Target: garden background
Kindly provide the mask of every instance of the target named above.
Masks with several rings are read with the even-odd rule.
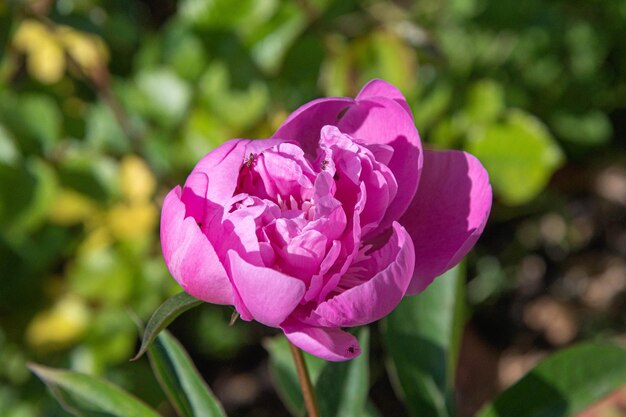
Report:
[[[495,197],[490,223],[462,270],[467,286],[455,296],[467,319],[456,378],[458,416],[469,416],[547,354],[581,340],[609,340],[626,345],[626,0],[422,0],[418,1],[328,0],[167,0],[163,1],[45,0],[23,1],[0,1],[0,415],[8,417],[67,416],[25,366],[30,361],[102,375],[172,416],[145,358],[130,364],[139,339],[134,316],[144,321],[164,299],[180,290],[165,268],[158,241],[159,208],[166,192],[184,179],[202,155],[231,137],[268,138],[293,108],[320,96],[354,96],[370,78],[382,78],[399,87],[408,100],[423,142],[431,149],[464,149],[476,155],[489,171]],[[239,321],[229,328],[230,308],[205,305],[182,316],[171,326],[231,416],[289,416],[272,386],[267,351],[275,348],[272,329]],[[382,415],[408,416],[394,392],[383,363],[375,360],[383,347],[376,332],[372,332],[371,399]],[[626,415],[626,390],[592,415]]]

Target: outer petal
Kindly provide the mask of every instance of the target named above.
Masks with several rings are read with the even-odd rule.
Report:
[[[409,285],[413,272],[415,261],[414,248],[410,237],[406,230],[394,221],[393,228],[393,233],[386,244],[371,255],[362,265],[356,264],[366,270],[373,268],[378,272],[372,277],[366,281],[349,289],[322,303],[314,311],[314,316],[318,315],[320,324],[332,327],[340,327],[364,325],[380,319],[387,315],[399,304]]]
[[[360,91],[356,98],[357,101],[373,97],[385,97],[399,103],[407,112],[412,118],[412,112],[403,95],[395,86],[381,79],[372,79]]]
[[[326,125],[337,125],[341,115],[346,109],[354,104],[354,100],[350,98],[336,97],[317,99],[305,104],[297,109],[290,115],[272,137],[293,141],[300,144],[308,155],[314,157],[315,153],[320,137],[321,128]]]
[[[181,200],[181,187],[176,187],[166,196],[162,210],[160,235],[163,253],[166,264],[171,274],[183,288],[187,292],[195,297],[207,302],[217,304],[233,304],[233,296],[231,284],[222,265],[219,260],[212,245],[197,225],[194,217],[187,216],[185,206]]]
[[[249,139],[233,139],[226,142],[204,156],[196,165],[188,178],[184,188],[186,193],[191,192],[203,198],[206,198],[215,203],[222,205],[232,197],[237,184],[239,172],[244,163],[246,149]],[[204,183],[197,180],[204,175],[209,178],[208,189],[203,188]]]
[[[416,261],[415,273],[407,294],[412,295],[421,292],[437,277],[457,264],[471,249],[484,229],[492,205],[492,192],[487,172],[475,157],[462,151],[426,151],[424,169],[417,192],[409,208],[400,221],[412,236],[415,247]]]
[[[313,327],[298,323],[281,326],[285,334],[289,341],[301,349],[311,354],[326,360],[333,361],[343,361],[352,359],[360,354],[361,350],[357,339],[352,335],[337,328],[329,328]]]
[[[305,284],[299,280],[272,269],[252,265],[243,260],[235,251],[229,250],[228,255],[230,264],[231,278],[246,308],[254,319],[263,324],[274,327],[278,327],[298,305],[305,292]]]
[[[420,139],[412,117],[397,101],[383,97],[369,97],[365,99],[359,99],[355,106],[350,107],[337,126],[342,132],[368,144],[382,144],[391,146],[394,151],[388,166],[395,176],[398,186],[397,194],[390,206],[385,217],[381,223],[381,227],[388,226],[393,220],[397,220],[407,209],[415,193],[423,163],[423,154]]]

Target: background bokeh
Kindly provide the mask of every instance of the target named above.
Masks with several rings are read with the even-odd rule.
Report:
[[[379,76],[398,86],[407,97],[426,147],[464,149],[476,155],[489,170],[496,200],[486,232],[467,261],[467,325],[460,360],[457,401],[460,415],[467,416],[549,352],[582,339],[605,338],[626,341],[626,0],[427,0],[413,1],[334,0],[133,0],[0,0],[0,415],[7,417],[65,416],[25,366],[31,361],[103,375],[170,414],[145,360],[128,364],[138,341],[133,316],[145,320],[165,298],[179,291],[161,259],[158,237],[159,206],[167,190],[183,180],[200,157],[230,137],[267,138],[293,109],[311,99],[331,95],[354,95],[367,80]],[[232,416],[288,416],[270,385],[262,340],[274,331],[247,322],[228,326],[231,309],[204,305],[181,318],[172,326]],[[404,415],[380,364],[372,364],[373,400],[388,415]],[[381,346],[374,336],[373,352]]]

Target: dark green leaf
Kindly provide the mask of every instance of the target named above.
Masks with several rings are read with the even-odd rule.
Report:
[[[146,405],[120,388],[93,376],[70,371],[59,370],[31,364],[29,368],[43,380],[57,399],[67,411],[78,417],[106,416],[117,417],[160,417],[157,413]]]
[[[600,400],[615,390],[626,385],[626,350],[613,346],[588,343],[579,345],[557,353],[544,360],[513,386],[498,396],[495,401],[484,408],[478,417],[564,417],[573,415]]]
[[[222,407],[196,369],[192,361],[179,342],[166,331],[163,331],[154,342],[148,351],[153,370],[161,386],[181,417],[226,417]]]
[[[363,352],[357,358],[344,362],[330,362],[323,369],[315,385],[321,415],[325,417],[361,417],[365,410],[369,388],[369,327],[362,327],[359,332],[359,343]]]
[[[404,398],[411,416],[449,416],[451,407],[450,401],[463,321],[463,298],[464,266],[460,264],[437,279],[422,293],[414,297],[407,298],[385,319],[383,329],[384,340],[391,359],[389,363],[391,375],[395,377],[396,387]]]
[[[144,333],[140,349],[136,355],[130,360],[135,360],[141,357],[146,351],[154,340],[158,335],[160,331],[167,327],[174,319],[184,312],[202,303],[202,301],[195,298],[185,292],[181,292],[165,301],[162,305],[158,307],[149,320]]]
[[[596,146],[603,145],[610,141],[613,132],[611,122],[605,113],[597,110],[593,110],[585,114],[577,114],[557,113],[552,120],[552,124],[557,134],[563,139],[571,143],[589,146]]]

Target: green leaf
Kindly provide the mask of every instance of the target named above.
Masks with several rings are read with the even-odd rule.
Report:
[[[56,174],[51,165],[38,158],[33,157],[26,161],[25,168],[30,177],[35,180],[33,192],[26,207],[22,208],[11,222],[4,230],[7,236],[15,242],[21,242],[27,235],[38,227],[44,222],[58,190],[58,183]]]
[[[250,47],[251,56],[256,62],[266,73],[275,74],[279,68],[287,51],[297,39],[300,34],[305,30],[308,23],[307,18],[301,7],[294,3],[290,2],[284,2],[276,11],[269,20],[254,30],[246,34],[247,43]]]
[[[87,112],[85,131],[85,138],[95,149],[108,151],[123,152],[128,152],[130,147],[129,140],[119,124],[110,108],[102,103],[98,103],[91,106]]]
[[[388,364],[390,373],[395,380],[395,388],[404,399],[411,416],[451,416],[452,400],[451,396],[463,322],[464,304],[464,265],[460,264],[435,280],[424,292],[414,297],[405,298],[397,308],[383,322],[383,338],[391,360]]]
[[[539,120],[524,112],[517,110],[508,112],[504,122],[491,125],[483,130],[479,130],[468,139],[467,150],[478,158],[482,162],[489,173],[491,182],[498,197],[505,203],[511,205],[523,204],[531,200],[546,187],[550,178],[554,172],[563,162],[563,156],[562,152],[546,128]]]
[[[196,369],[191,359],[178,341],[165,330],[158,337],[148,351],[149,358],[154,372],[161,386],[181,417],[225,417],[226,415],[222,407]]]
[[[482,417],[564,417],[573,415],[578,413],[626,384],[626,350],[615,346],[589,343],[585,343],[556,353],[540,363],[518,382],[498,396],[493,403],[487,405],[478,416]]]
[[[468,92],[464,110],[468,118],[475,123],[484,123],[493,121],[501,114],[504,109],[504,92],[501,85],[491,80],[482,80],[472,85]]]
[[[266,21],[275,10],[278,5],[278,0],[272,0],[257,1],[253,0],[242,0],[234,2],[229,0],[214,0],[210,1],[200,0],[183,0],[180,6],[180,15],[183,20],[204,29],[219,29],[226,30],[240,28],[244,30],[258,26],[262,22]]]
[[[191,97],[191,90],[188,84],[169,69],[162,68],[153,70],[141,72],[137,79],[137,85],[143,96],[144,111],[151,116],[164,127],[171,127],[181,120],[187,110]]]
[[[188,80],[196,80],[207,66],[208,58],[206,51],[201,42],[197,37],[193,35],[189,29],[176,24],[172,24],[164,36],[162,48],[165,62],[175,70],[178,75]]]
[[[10,92],[2,91],[0,95],[0,120],[7,129],[19,140],[16,144],[20,147],[22,154],[47,152],[51,151],[58,141],[60,137],[62,125],[62,115],[56,102],[49,96],[31,93],[19,95],[15,95]]]
[[[352,360],[344,362],[331,362],[326,365],[319,376],[315,387],[320,408],[320,415],[327,417],[361,417],[364,413],[367,401],[369,388],[369,327],[361,327],[358,337],[362,351],[361,355]]]
[[[329,37],[330,53],[323,67],[322,81],[326,94],[333,95],[354,95],[365,83],[374,78],[383,78],[404,92],[409,92],[416,84],[416,69],[415,52],[399,37],[390,31],[378,30],[364,37],[358,38],[350,42],[346,42],[339,36]]]
[[[65,409],[72,414],[79,417],[88,416],[143,417],[160,417],[157,413],[142,402],[118,387],[96,377],[71,371],[59,370],[32,364],[28,367],[44,381],[52,393]]]
[[[288,340],[282,335],[270,339],[266,339],[263,344],[270,356],[270,374],[276,390],[283,403],[293,416],[304,416],[304,401],[302,395],[296,370],[290,350]],[[313,384],[314,384],[322,370],[326,366],[327,362],[319,358],[303,352],[304,358]]]
[[[252,80],[245,89],[231,89],[231,76],[225,63],[221,61],[215,61],[207,69],[199,82],[199,87],[202,99],[207,103],[220,122],[239,129],[249,128],[258,121],[267,109],[269,94],[266,84],[259,80]]]
[[[29,95],[21,97],[21,113],[23,120],[28,122],[29,126],[29,131],[42,145],[44,152],[50,151],[59,138],[61,129],[62,115],[57,104],[52,98],[42,95]],[[33,120],[38,121],[33,124]]]
[[[11,166],[15,166],[21,157],[19,153],[18,149],[15,145],[16,141],[12,134],[0,123],[0,163],[2,163]]]
[[[571,114],[560,112],[555,115],[552,120],[552,126],[554,126],[555,132],[564,140],[571,143],[587,146],[597,146],[604,145],[610,141],[613,132],[611,122],[606,114],[597,110],[593,110],[585,114]]]
[[[144,333],[140,349],[136,355],[130,360],[136,360],[143,355],[158,335],[160,331],[167,327],[176,317],[188,310],[201,304],[203,302],[184,292],[182,292],[166,300],[166,301],[157,308],[149,320]]]
[[[420,132],[425,131],[436,121],[445,114],[448,110],[453,98],[453,90],[450,84],[442,82],[435,85],[432,91],[426,97],[420,97],[418,106],[414,106],[413,112],[414,114],[415,125],[419,127]]]
[[[382,417],[381,413],[371,401],[368,401],[365,407],[364,414],[363,412],[363,417]]]

